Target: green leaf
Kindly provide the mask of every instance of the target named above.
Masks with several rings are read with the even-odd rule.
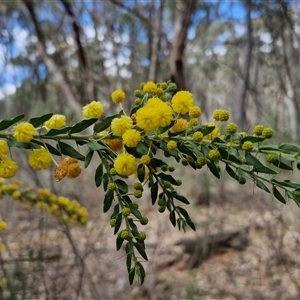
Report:
[[[127,153],[132,155],[137,158],[141,158],[142,157],[142,153],[141,155],[138,151],[137,152],[135,148],[131,148],[126,146],[125,147]]]
[[[89,127],[93,124],[97,122],[98,120],[98,118],[93,118],[89,119],[86,119],[74,124],[71,129],[69,133],[71,134],[81,132]]]
[[[237,180],[239,179],[239,175],[234,171],[233,170],[230,166],[226,164],[226,171],[230,176],[236,180]]]
[[[46,114],[40,117],[35,117],[30,119],[28,122],[32,124],[35,128],[40,126],[50,119],[53,115],[53,113],[50,113]]]
[[[125,247],[126,257],[126,264],[128,272],[129,272],[131,268],[132,258],[131,248],[129,243],[127,243]]]
[[[180,185],[178,183],[171,175],[163,173],[159,173],[158,176],[160,178],[164,180],[165,181],[167,181],[176,186]]]
[[[179,206],[177,206],[177,208],[183,216],[184,217],[186,222],[191,229],[195,231],[196,231],[196,229],[195,225],[191,219],[187,211],[181,207]],[[178,226],[179,228],[180,231],[180,226]],[[178,223],[180,224],[179,221]],[[184,231],[184,226],[183,229]]]
[[[222,158],[222,159],[229,160],[233,162],[238,164],[242,164],[241,160],[236,150],[231,148],[227,149],[227,150],[220,148],[219,147],[219,152]]]
[[[196,160],[195,154],[186,146],[183,144],[179,144],[177,147],[179,151],[189,156],[190,156]]]
[[[227,144],[227,142],[220,138],[219,137],[215,137],[212,141],[212,144],[218,144],[216,143],[221,144]]]
[[[257,179],[255,179],[255,182],[256,186],[265,191],[269,193],[271,193],[270,191],[265,184],[261,181]]]
[[[260,145],[259,150],[264,151],[281,151],[281,149],[279,149],[277,145],[267,145],[265,146],[261,146]]]
[[[8,128],[18,122],[23,119],[25,114],[21,114],[11,119],[2,119],[0,122],[0,131],[4,130]]]
[[[300,148],[296,145],[288,143],[284,143],[280,145],[279,144],[279,148],[282,152],[289,153],[298,153],[300,150]]]
[[[61,152],[62,154],[67,155],[73,158],[83,161],[85,160],[85,156],[84,156],[81,154],[71,146],[70,145],[65,143],[61,141],[59,141],[58,144],[59,147],[58,148]]]
[[[138,178],[140,182],[144,182],[146,173],[145,168],[145,166],[141,164],[140,164],[137,169],[138,174]],[[140,171],[138,170],[144,170],[142,171],[138,172]]]
[[[95,151],[89,151],[85,158],[84,165],[84,166],[86,169],[89,165],[93,156],[94,152]]]
[[[145,277],[146,277],[146,275],[143,265],[139,262],[137,262],[136,265],[137,268],[136,273],[139,277],[140,279],[140,284],[143,285]]]
[[[122,219],[122,215],[120,212],[116,217],[116,222],[114,228],[114,234],[116,234],[119,230],[122,223],[123,217]]]
[[[143,218],[139,210],[137,209],[132,205],[130,207],[131,212],[134,216],[140,220]]]
[[[194,133],[195,132],[200,131],[203,135],[204,136],[205,136],[212,132],[215,128],[215,126],[197,125],[199,126],[195,126],[188,129],[187,134],[190,135]]]
[[[148,154],[148,150],[149,150],[148,146],[147,146],[143,143],[141,142],[140,141],[136,147],[137,152],[142,155],[144,155]]]
[[[128,192],[128,185],[122,180],[119,179],[115,180],[115,182],[118,188],[122,193],[123,194],[127,194]]]
[[[129,267],[128,277],[130,285],[132,285],[134,280],[135,274],[135,267],[134,267],[130,269]],[[130,261],[130,265],[131,263],[131,256],[127,256],[127,261]]]
[[[68,133],[69,131],[72,127],[68,126],[69,127],[64,127],[60,129],[52,129],[46,133],[42,135],[44,137],[57,136],[59,135]]]
[[[292,170],[294,169],[290,166],[278,160],[277,160],[273,162],[272,163],[272,164],[279,168],[286,170]]]
[[[132,235],[134,236],[138,236],[138,234],[139,232],[137,227],[133,220],[130,218],[128,220],[129,225],[131,229]]]
[[[190,203],[187,198],[186,198],[182,195],[181,195],[176,192],[171,193],[173,194],[173,197],[181,202],[186,204],[190,204]]]
[[[103,211],[104,213],[108,211],[110,208],[112,204],[114,197],[114,191],[107,191],[105,195],[103,206]]]
[[[166,163],[162,160],[156,158],[152,158],[150,164],[150,166],[154,167],[152,168],[160,167],[164,165],[166,165]]]
[[[161,141],[160,146],[161,149],[175,158],[178,163],[180,161],[180,157],[178,153],[178,151],[174,150],[169,150],[167,147],[167,143],[163,141]]]
[[[109,181],[109,177],[107,173],[105,173],[102,178],[104,192],[105,191],[107,190],[107,188]]]
[[[152,205],[154,205],[157,199],[158,191],[158,182],[155,182],[151,187],[151,195]]]
[[[121,247],[124,241],[125,240],[121,238],[121,232],[120,232],[117,237],[116,242],[116,250],[118,251]]]
[[[104,119],[99,123],[95,124],[94,129],[94,133],[98,133],[105,130],[110,126],[113,119],[118,118],[122,115],[122,111],[118,112],[120,113],[110,116],[109,116]]]
[[[111,219],[115,218],[119,213],[120,208],[119,204],[116,204],[114,208],[114,210],[111,216]]]
[[[286,204],[286,200],[284,198],[280,193],[278,190],[274,185],[273,187],[273,195],[281,202],[285,204]]]
[[[266,167],[255,157],[250,153],[248,152],[246,152],[245,155],[246,160],[248,164],[253,166],[255,167],[257,172],[261,173],[272,174],[277,174],[277,172],[272,169]]]
[[[9,147],[13,147],[27,149],[37,149],[41,148],[41,145],[32,140],[31,142],[25,143],[20,143],[15,140],[16,139],[10,138],[6,140]]]
[[[103,164],[101,163],[97,168],[95,174],[95,183],[98,188],[102,183],[103,175]]]
[[[219,171],[214,163],[213,163],[209,161],[207,161],[207,165],[212,174],[219,179],[220,179],[220,175]]]
[[[45,146],[46,146],[49,152],[54,155],[61,156],[61,154],[56,148],[51,145],[47,143],[44,143],[37,140],[32,140],[31,143],[34,143],[44,147]]]
[[[173,211],[170,211],[169,218],[171,223],[175,228],[176,226],[176,217],[174,209]]]
[[[243,139],[242,138],[240,143],[243,144],[244,142],[249,141],[253,143],[261,142],[265,140],[265,138],[264,137],[254,136],[245,136]]]
[[[134,245],[137,250],[140,254],[145,260],[149,260],[148,259],[147,255],[145,251],[145,247],[144,243],[142,243],[136,242],[138,243],[134,243]]]

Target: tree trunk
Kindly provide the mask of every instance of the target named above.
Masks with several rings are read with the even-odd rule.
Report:
[[[193,12],[195,11],[196,5],[196,0],[176,0],[176,10],[175,14],[173,40],[171,44],[170,51],[169,64],[171,75],[171,80],[177,84],[178,90],[182,90],[186,89],[186,84],[184,70],[184,65],[183,58],[186,45],[188,30],[191,24]]]
[[[246,37],[247,37],[246,43],[246,47],[244,63],[241,81],[238,88],[238,95],[237,99],[238,103],[237,122],[242,129],[246,126],[246,102],[247,92],[249,87],[250,73],[250,69],[252,58],[253,48],[253,44],[252,31],[253,31],[251,18],[252,2],[251,0],[246,0],[246,5],[247,13],[246,17],[247,29]]]

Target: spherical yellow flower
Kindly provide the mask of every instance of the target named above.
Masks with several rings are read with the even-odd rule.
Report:
[[[64,115],[60,114],[54,114],[49,120],[45,122],[45,126],[48,130],[53,129],[58,129],[66,125],[66,117]]]
[[[113,132],[113,134],[118,135],[123,135],[126,131],[127,130],[132,128],[133,124],[133,122],[131,118],[127,116],[121,116],[121,118],[117,118],[113,119],[112,123],[111,124],[111,128]]]
[[[196,106],[193,106],[189,108],[189,116],[192,118],[198,118],[201,114],[202,113],[200,107]]]
[[[16,175],[16,174],[18,170],[18,165],[14,161],[9,158],[5,156],[2,156],[0,160],[0,177],[6,178],[10,178]]]
[[[220,115],[222,111],[221,109],[218,109],[214,111],[213,114],[213,119],[215,119],[217,121],[221,120],[220,119]]]
[[[154,113],[156,113],[157,116],[158,126],[164,127],[170,125],[173,119],[173,112],[171,107],[166,103],[161,101],[161,103],[159,106],[153,107]]]
[[[189,125],[188,121],[182,118],[178,119],[177,122],[173,125],[172,130],[173,132],[177,132],[182,131],[188,128],[189,126]]]
[[[134,129],[130,129],[126,131],[122,136],[123,141],[124,145],[125,145],[132,148],[132,147],[136,147],[139,141],[141,141],[141,136],[140,132]]]
[[[153,108],[149,107],[146,105],[138,110],[136,114],[136,125],[140,128],[144,129],[147,132],[154,130],[158,125],[158,117],[155,110]]]
[[[229,112],[226,110],[221,110],[219,116],[219,121],[224,122],[228,121],[228,120],[230,116]]]
[[[194,101],[193,96],[190,92],[186,91],[178,91],[172,98],[172,106],[175,112],[179,114],[185,114],[189,112],[190,106],[191,108],[194,104]]]
[[[0,156],[2,155],[6,155],[9,151],[9,149],[6,141],[2,140],[0,140]]]
[[[124,101],[125,99],[125,92],[123,90],[119,89],[115,91],[111,94],[112,101],[117,104],[118,104]]]
[[[141,163],[145,165],[148,165],[150,163],[151,159],[152,158],[148,155],[143,155],[141,158]]]
[[[14,128],[14,133],[13,135],[15,139],[19,142],[24,143],[30,142],[35,134],[35,129],[33,125],[27,122],[22,122],[12,128]]]
[[[92,102],[84,106],[82,112],[83,117],[88,118],[86,119],[95,118],[100,118],[104,111],[104,109],[102,103],[99,101],[92,101]]]
[[[169,141],[167,144],[167,148],[170,150],[175,150],[177,147],[177,142],[173,140]]]
[[[152,94],[156,93],[157,89],[157,87],[155,83],[151,81],[149,81],[143,85],[143,92],[147,93]]]
[[[52,161],[50,153],[44,148],[40,148],[42,149],[33,149],[33,150],[30,154],[28,160],[29,164],[33,169],[38,170],[46,169],[50,167]]]
[[[112,140],[107,140],[106,143],[108,145],[115,151],[117,152],[122,150],[123,146],[123,144],[121,140],[117,139],[110,139]]]
[[[135,173],[137,169],[137,165],[136,158],[132,155],[127,153],[123,153],[119,155],[118,155],[115,161],[114,166],[114,167],[118,174],[122,175],[127,176],[131,175]]]

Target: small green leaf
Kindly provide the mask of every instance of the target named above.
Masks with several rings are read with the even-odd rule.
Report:
[[[107,190],[107,188],[109,181],[109,177],[107,173],[105,173],[102,178],[104,192],[105,191]]]
[[[13,147],[27,149],[37,149],[41,148],[41,145],[40,145],[33,140],[31,142],[25,143],[20,143],[15,140],[16,139],[10,138],[6,140],[9,147]]]
[[[133,220],[130,218],[128,218],[128,222],[131,229],[131,231],[133,236],[138,236],[138,234],[139,232],[137,227]]]
[[[174,177],[168,174],[163,173],[159,173],[158,176],[160,178],[164,180],[165,181],[167,181],[176,186],[178,186],[179,185],[177,181],[173,178]]]
[[[213,163],[209,161],[207,161],[207,165],[212,174],[219,179],[220,179],[220,175],[219,171],[214,163]]]
[[[130,269],[129,267],[128,277],[130,285],[132,285],[134,280],[135,274],[135,267],[134,267]],[[130,261],[130,265],[131,263],[131,256],[127,256],[127,261]]]
[[[142,243],[136,242],[138,243],[134,243],[134,245],[137,250],[140,254],[145,260],[148,260],[147,253],[146,255],[145,247],[144,243]]]
[[[137,209],[131,205],[130,207],[131,211],[131,212],[134,216],[140,220],[143,218],[139,210]]]
[[[158,182],[155,182],[151,187],[151,195],[152,205],[154,205],[157,199],[158,191]]]
[[[121,190],[122,194],[127,194],[128,192],[128,185],[123,180],[117,179],[115,182],[120,192]]]
[[[104,213],[108,211],[110,208],[112,204],[114,197],[114,191],[107,191],[105,195],[103,206],[103,211]]]
[[[85,158],[84,166],[86,169],[89,165],[93,156],[94,152],[95,151],[89,151]]]
[[[174,210],[170,212],[169,217],[171,223],[175,228],[176,226],[176,218],[175,211]]]
[[[64,127],[60,129],[52,129],[46,133],[42,135],[44,137],[57,136],[59,135],[68,133],[69,131],[72,127],[67,126],[69,127]]]
[[[73,158],[83,161],[85,160],[85,156],[84,156],[81,154],[71,146],[70,145],[65,143],[61,141],[59,141],[58,144],[59,147],[58,148],[61,152],[62,154],[67,155]]]
[[[300,150],[300,148],[297,146],[293,144],[287,143],[282,143],[284,144],[279,145],[279,149],[283,152],[288,153],[298,153]]]
[[[95,124],[94,129],[94,133],[98,133],[105,130],[110,126],[113,119],[118,118],[122,115],[122,111],[118,112],[120,113],[110,116],[107,117],[99,123]]]
[[[116,222],[114,228],[114,234],[116,234],[119,230],[122,223],[123,217],[122,219],[122,215],[120,212],[116,217]]]
[[[116,204],[114,208],[114,210],[111,216],[111,219],[116,217],[119,213],[120,208],[119,204]]]
[[[173,197],[183,203],[188,204],[186,205],[190,204],[190,203],[187,198],[186,198],[182,195],[181,195],[176,192],[171,193],[173,194]]]
[[[242,144],[247,141],[249,141],[253,143],[256,143],[264,141],[265,139],[264,137],[254,136],[245,136],[243,139],[242,138],[240,143]]]
[[[61,156],[61,154],[56,148],[51,145],[50,144],[41,142],[37,140],[32,140],[31,143],[35,143],[39,145],[44,147],[45,146],[46,146],[49,152],[54,155]]]
[[[270,191],[265,184],[261,181],[257,179],[255,181],[256,186],[265,191],[269,193],[271,193]]]
[[[121,238],[121,232],[120,232],[117,237],[116,242],[116,250],[118,251],[121,247],[124,241],[125,240]]]
[[[261,146],[260,145],[259,150],[264,151],[281,151],[277,145],[267,145],[265,146]]]
[[[226,171],[230,176],[236,180],[240,179],[239,178],[239,175],[234,171],[233,170],[233,169],[229,167],[230,166],[226,164]]]
[[[145,168],[145,166],[141,164],[138,166],[137,173],[138,171],[138,178],[140,182],[144,182],[146,173]],[[139,171],[140,169],[140,173]]]
[[[103,175],[103,164],[101,163],[97,168],[95,174],[95,183],[98,188],[102,183]]]
[[[284,198],[280,193],[278,190],[274,185],[273,187],[273,195],[281,202],[285,204],[286,204],[286,200]]]
[[[50,113],[46,114],[40,117],[35,117],[30,119],[28,122],[32,124],[35,128],[40,126],[50,119],[53,115],[53,113]]]
[[[2,131],[6,129],[23,119],[25,114],[21,114],[11,119],[2,119],[0,122],[0,131]]]
[[[272,164],[281,169],[286,170],[292,170],[294,169],[290,166],[282,162],[282,161],[277,160],[273,162],[272,163]]]
[[[136,274],[139,276],[140,280],[140,281],[141,286],[144,282],[144,278],[145,280],[146,275],[143,265],[139,262],[137,262],[136,265],[137,271],[136,269]]]
[[[143,143],[141,142],[140,141],[136,147],[137,152],[141,155],[145,155],[149,153],[148,152],[149,148]]]
[[[92,118],[90,119],[86,119],[74,124],[71,129],[69,133],[72,134],[76,133],[81,132],[89,127],[93,124],[97,122],[99,120],[96,118]]]
[[[246,152],[245,155],[246,160],[248,164],[254,166],[257,172],[261,173],[272,174],[277,174],[277,172],[272,169],[269,168],[264,166],[259,160],[250,153],[248,152]]]

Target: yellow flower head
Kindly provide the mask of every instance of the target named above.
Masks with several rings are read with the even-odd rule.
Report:
[[[13,135],[15,139],[19,142],[24,143],[30,142],[35,134],[35,129],[33,125],[27,122],[22,122],[12,128],[14,128],[14,133]]]
[[[5,156],[2,156],[0,160],[0,177],[6,178],[10,178],[16,175],[16,174],[18,170],[18,165],[14,161],[9,158]]]
[[[189,116],[192,118],[196,118],[200,117],[201,113],[202,113],[200,107],[196,106],[193,106],[189,108]]]
[[[179,114],[185,114],[189,112],[190,106],[191,108],[194,104],[194,101],[193,96],[190,92],[186,91],[178,91],[172,98],[172,106],[175,112]]]
[[[158,125],[158,117],[156,113],[154,108],[146,105],[138,110],[136,114],[136,125],[140,128],[144,129],[147,132],[154,130]]]
[[[106,140],[106,144],[110,146],[115,152],[121,151],[123,146],[123,144],[121,140],[117,139],[113,139],[109,140]]]
[[[46,169],[50,167],[52,159],[50,153],[44,148],[40,148],[42,149],[33,149],[33,150],[30,154],[28,160],[29,164],[33,169],[38,170]]]
[[[72,179],[77,177],[81,174],[82,170],[81,166],[80,166],[78,161],[75,161],[77,162],[68,165],[67,177]]]
[[[119,89],[115,91],[111,94],[112,101],[117,104],[118,104],[124,101],[125,99],[125,94],[123,90]]]
[[[131,118],[127,116],[121,116],[121,118],[117,118],[113,119],[112,123],[111,124],[111,128],[113,132],[113,134],[118,135],[124,135],[122,134],[126,132],[125,131],[132,128],[133,124],[133,122]]]
[[[218,127],[216,127],[214,123],[212,122],[208,122],[203,125],[205,125],[209,127],[211,127],[215,126],[213,131],[209,134],[203,137],[203,139],[205,139],[208,140],[206,139],[212,140],[216,137],[220,136],[221,135],[220,130],[220,128]]]
[[[102,103],[99,101],[92,101],[92,102],[88,104],[83,107],[82,112],[83,117],[88,118],[86,119],[95,118],[100,118],[104,111],[104,109]]]
[[[213,118],[217,121],[219,121],[224,122],[228,120],[230,116],[229,112],[226,110],[218,109],[213,112]]]
[[[60,114],[54,114],[49,120],[45,122],[45,126],[48,130],[53,129],[58,129],[66,125],[66,117],[64,115]]]
[[[123,153],[119,155],[118,155],[115,161],[114,166],[115,169],[118,174],[122,175],[127,176],[131,175],[135,173],[137,169],[137,165],[136,158],[132,155],[127,153]]]
[[[9,149],[6,141],[2,140],[0,140],[0,156],[2,155],[6,155],[9,151]]]
[[[182,118],[178,119],[177,122],[173,125],[172,130],[173,132],[177,132],[182,131],[188,128],[189,126],[189,125],[188,121]]]
[[[139,141],[141,141],[141,136],[140,132],[134,129],[128,129],[130,130],[126,130],[126,131],[122,136],[123,141],[124,145],[125,145],[132,148],[132,147],[136,147]]]
[[[54,177],[55,177],[57,182],[58,182],[67,176],[67,177],[72,179],[78,177],[81,173],[82,170],[78,160],[70,157],[66,157],[62,162],[58,164],[54,171]]]
[[[155,94],[157,90],[157,87],[155,83],[151,81],[149,81],[143,85],[143,92],[151,94]]]

